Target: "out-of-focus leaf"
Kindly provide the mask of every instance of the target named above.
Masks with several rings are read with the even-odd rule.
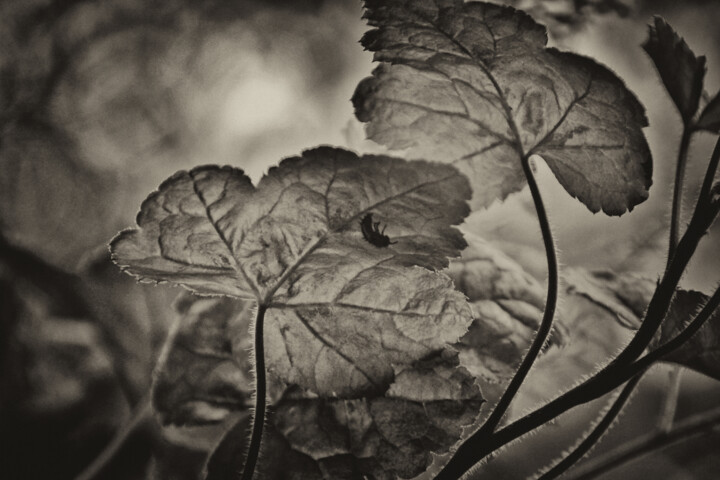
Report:
[[[643,45],[644,49],[652,59],[668,92],[676,105],[686,125],[691,121],[697,110],[703,87],[703,80],[706,68],[704,56],[696,57],[684,40],[672,28],[665,20],[657,15],[654,19],[654,25],[649,25],[649,38]]]
[[[134,403],[147,393],[151,383],[152,372],[171,325],[173,314],[172,304],[178,294],[176,289],[160,286],[150,288],[140,285],[133,279],[119,271],[111,261],[107,252],[104,248],[101,255],[95,258],[88,257],[80,269],[80,285],[76,288],[82,296],[89,313],[105,333],[104,338],[114,362],[116,373],[130,402]]]
[[[651,182],[652,162],[642,128],[648,124],[642,106],[616,75],[591,59],[545,47],[547,40],[546,30],[527,15],[512,8],[483,3],[454,0],[388,1],[366,0],[366,17],[375,29],[366,33],[361,42],[383,64],[359,84],[353,99],[358,119],[367,123],[368,137],[393,149],[409,149],[409,156],[452,162],[470,177],[474,188],[473,207],[483,207],[524,186],[520,157],[537,154],[543,157],[566,190],[595,212],[620,215],[646,199]]]
[[[89,317],[78,291],[79,282],[77,278],[41,261],[37,256],[8,244],[0,236],[0,425],[0,442],[3,446],[3,476],[7,478],[71,478],[94,457],[121,420],[126,406],[114,377],[112,359],[106,347],[102,331]]]
[[[265,470],[267,479],[290,478],[315,478],[338,479],[373,478],[379,479],[411,478],[425,471],[432,461],[432,453],[444,453],[459,440],[463,427],[472,423],[479,411],[483,400],[469,373],[458,366],[457,354],[447,352],[419,361],[413,365],[399,368],[394,382],[384,396],[347,400],[325,400],[298,395],[289,395],[274,408],[269,420],[270,438],[264,449],[268,454],[266,463],[260,456],[260,471]],[[217,480],[231,478],[242,460],[242,442],[236,427],[223,441],[208,465],[209,479]],[[290,461],[277,462],[277,458]]]
[[[490,244],[477,237],[469,237],[470,245],[463,253],[461,258],[451,261],[449,272],[459,290],[466,294],[472,303],[474,318],[469,330],[454,347],[459,350],[462,364],[476,376],[490,383],[501,383],[512,377],[524,353],[530,344],[540,323],[544,306],[544,288],[516,263]],[[554,332],[553,342],[562,342],[563,327],[559,326]]]
[[[691,339],[669,355],[665,356],[662,360],[677,363],[720,380],[720,311],[716,310],[711,317]],[[677,290],[670,310],[650,348],[655,348],[670,340],[675,336],[693,319],[708,300],[708,296],[696,291]]]
[[[168,338],[164,353],[158,363],[153,386],[153,401],[155,409],[164,424],[200,424],[217,422],[225,418],[230,412],[247,408],[253,389],[252,372],[248,351],[252,344],[252,337],[248,333],[252,312],[252,302],[248,302],[219,297],[199,297],[186,293],[179,298],[176,306],[178,319],[174,329]]]
[[[656,282],[650,279],[629,274],[619,274],[609,271],[590,271],[579,268],[567,268],[563,273],[563,277],[567,285],[568,292],[581,295],[612,313],[620,324],[631,329],[637,329],[656,287]]]
[[[130,273],[145,281],[171,281],[201,293],[224,294],[255,301],[267,307],[265,333],[267,365],[283,380],[325,395],[354,396],[384,391],[393,380],[393,365],[407,364],[440,350],[464,334],[471,320],[469,306],[446,275],[415,266],[441,268],[466,245],[459,231],[453,228],[469,212],[465,201],[471,194],[465,178],[453,166],[373,156],[360,157],[344,150],[321,147],[284,161],[263,178],[256,189],[242,171],[228,167],[201,167],[174,175],[144,202],[137,219],[139,228],[122,232],[110,243],[114,260]],[[387,234],[396,244],[381,248],[364,239],[359,223],[366,214],[388,226]]]
[[[704,108],[696,124],[697,127],[702,129],[711,131],[716,133],[720,133],[720,92],[717,93]]]

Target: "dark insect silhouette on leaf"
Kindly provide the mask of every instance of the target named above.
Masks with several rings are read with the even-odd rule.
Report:
[[[372,222],[372,213],[367,213],[360,222],[362,234],[366,240],[373,245],[380,248],[390,245],[398,243],[397,241],[391,242],[388,236],[384,234],[387,224],[380,232],[379,226],[381,222]]]

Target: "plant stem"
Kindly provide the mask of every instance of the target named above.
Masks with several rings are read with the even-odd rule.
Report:
[[[254,333],[255,393],[255,408],[253,414],[253,425],[250,442],[248,449],[241,479],[244,480],[252,480],[259,455],[264,426],[266,406],[266,380],[263,331],[264,318],[267,307],[259,304],[254,326],[255,334]]]
[[[720,407],[710,411],[695,415],[677,424],[676,428],[667,433],[655,432],[633,440],[613,450],[586,463],[569,476],[567,480],[589,480],[597,477],[623,464],[636,459],[641,456],[691,437],[710,433],[720,425]]]
[[[129,420],[117,431],[115,435],[102,451],[79,475],[75,477],[75,480],[90,480],[96,477],[115,456],[130,436],[143,422],[149,418],[152,410],[151,405],[151,396],[147,393],[138,403]]]
[[[665,393],[662,404],[660,413],[657,422],[657,428],[659,432],[667,433],[672,429],[677,407],[679,396],[682,377],[682,367],[678,365],[671,365],[668,374],[668,388]]]
[[[611,426],[627,402],[630,397],[632,392],[642,377],[642,373],[630,379],[617,398],[613,400],[609,410],[605,413],[600,421],[590,433],[584,438],[580,444],[575,447],[573,451],[545,473],[538,477],[538,480],[549,480],[557,478],[565,472],[588,453],[592,449]]]
[[[523,156],[522,161],[523,171],[528,182],[539,222],[547,258],[548,272],[548,279],[547,296],[543,318],[533,341],[521,364],[491,414],[476,435],[483,435],[492,433],[500,422],[543,347],[551,330],[557,302],[558,290],[558,270],[556,254],[551,229],[539,189],[530,165],[528,156]]]
[[[531,345],[521,364],[494,409],[481,428],[476,431],[464,442],[448,464],[443,468],[435,478],[436,480],[453,479],[459,478],[474,462],[468,464],[462,460],[470,455],[460,452],[474,449],[477,444],[482,444],[495,430],[527,375],[545,343],[550,332],[557,303],[558,289],[558,269],[555,249],[549,222],[539,189],[530,165],[528,156],[522,156],[522,162],[523,170],[529,186],[537,214],[546,253],[548,268],[548,283],[547,296],[544,313],[539,328]]]
[[[684,126],[677,160],[674,187],[672,203],[672,211],[671,215],[669,244],[667,265],[669,265],[677,247],[680,235],[679,228],[682,205],[682,193],[688,154],[690,139],[693,130],[690,127]]]

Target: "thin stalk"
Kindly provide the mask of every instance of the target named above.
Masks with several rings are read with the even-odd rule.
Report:
[[[532,366],[545,344],[551,330],[557,303],[558,289],[558,268],[555,248],[549,222],[539,189],[529,162],[529,158],[525,155],[522,159],[523,170],[528,183],[537,214],[546,253],[548,272],[548,280],[547,295],[544,314],[537,332],[533,341],[521,364],[492,412],[482,427],[482,431],[490,433],[495,430],[526,377]]]
[[[676,413],[679,396],[682,377],[682,367],[678,365],[672,365],[668,375],[668,388],[665,393],[662,404],[660,413],[657,420],[657,428],[659,432],[668,433],[672,428]]]
[[[574,448],[573,451],[550,469],[539,477],[538,480],[551,480],[560,476],[586,455],[598,442],[611,426],[629,399],[632,392],[642,377],[642,373],[631,379],[625,386],[617,398],[613,400],[612,405],[592,431],[583,439],[581,443]]]
[[[673,430],[667,433],[654,432],[633,440],[605,454],[587,462],[570,475],[567,480],[591,480],[628,462],[635,460],[644,455],[695,436],[708,434],[720,426],[720,407],[710,411],[695,415],[683,421],[679,422]]]
[[[79,475],[75,477],[75,480],[90,480],[97,477],[110,461],[114,458],[133,432],[149,418],[152,410],[151,405],[151,396],[148,394],[139,401],[129,420],[117,431],[115,435],[102,451]]]
[[[266,401],[266,375],[265,366],[263,332],[264,318],[267,307],[259,304],[254,326],[255,331],[254,340],[255,386],[255,408],[253,414],[253,425],[250,442],[248,449],[241,479],[244,480],[252,480],[259,455],[265,421]]]
[[[680,220],[682,205],[682,193],[688,154],[690,139],[693,130],[687,126],[684,126],[677,160],[673,195],[668,255],[668,266],[676,250],[680,236],[679,231]]]
[[[692,128],[688,125],[684,125],[677,159],[673,193],[669,240],[668,253],[666,268],[668,270],[678,244],[682,209],[682,199],[683,187]],[[657,427],[660,431],[668,431],[672,426],[679,395],[680,380],[680,366],[672,366],[670,372],[669,387],[664,396]]]
[[[482,427],[475,432],[459,449],[473,448],[465,445],[474,445],[491,435],[503,417],[522,384],[545,343],[551,330],[557,303],[558,289],[558,270],[556,254],[550,225],[538,186],[531,168],[528,156],[523,156],[522,161],[523,170],[529,186],[537,214],[546,253],[548,268],[548,280],[547,297],[543,317],[534,339],[520,366],[492,412]],[[459,478],[467,469],[464,465],[460,467],[462,471],[457,470],[453,461],[457,457],[465,456],[458,452],[451,461],[436,477],[436,480],[451,479]]]

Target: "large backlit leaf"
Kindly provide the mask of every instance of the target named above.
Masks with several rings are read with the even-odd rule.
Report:
[[[460,0],[366,0],[366,16],[373,29],[361,41],[383,64],[359,84],[353,99],[358,119],[367,123],[368,137],[393,149],[408,149],[411,157],[452,162],[469,175],[474,187],[473,207],[483,207],[524,186],[520,157],[535,154],[543,157],[566,190],[595,212],[619,215],[647,198],[652,172],[651,156],[641,128],[647,125],[643,107],[617,76],[591,59],[545,47],[547,40],[546,30],[527,15],[512,8],[477,2],[464,3]]]
[[[712,316],[694,336],[675,351],[663,358],[663,360],[680,364],[720,380],[720,311],[716,310]],[[677,290],[676,294],[668,314],[662,325],[659,333],[653,341],[651,348],[657,347],[670,340],[675,336],[697,315],[709,298],[705,295],[696,291]]]
[[[265,455],[261,454],[259,470],[265,473],[266,479],[295,478],[355,479],[360,478],[389,479],[414,477],[426,470],[432,461],[432,453],[444,453],[459,440],[463,427],[472,423],[478,413],[483,400],[469,373],[458,366],[457,354],[444,353],[398,369],[395,381],[385,395],[352,400],[324,400],[291,394],[272,409],[268,423],[269,436],[264,447]],[[245,425],[241,424],[229,432],[209,462],[209,480],[231,479],[241,465]]]
[[[652,59],[668,92],[672,98],[686,124],[690,122],[697,111],[703,88],[703,80],[706,68],[704,56],[696,57],[683,38],[679,36],[665,20],[660,17],[654,17],[654,25],[649,25],[649,37],[643,45],[644,49]]]
[[[256,189],[242,171],[228,167],[201,167],[174,175],[144,202],[137,220],[139,228],[122,232],[111,243],[114,260],[130,273],[148,281],[171,281],[200,293],[223,294],[253,300],[268,308],[265,320],[266,365],[283,380],[325,395],[353,396],[385,390],[394,378],[393,366],[407,364],[440,350],[464,334],[470,321],[470,311],[463,295],[455,291],[449,278],[428,269],[441,268],[466,245],[460,233],[450,225],[459,223],[469,211],[465,201],[471,194],[465,178],[453,166],[374,156],[359,157],[343,150],[321,147],[284,161],[265,176]],[[387,227],[386,233],[395,244],[380,247],[365,240],[359,222],[367,213]]]

